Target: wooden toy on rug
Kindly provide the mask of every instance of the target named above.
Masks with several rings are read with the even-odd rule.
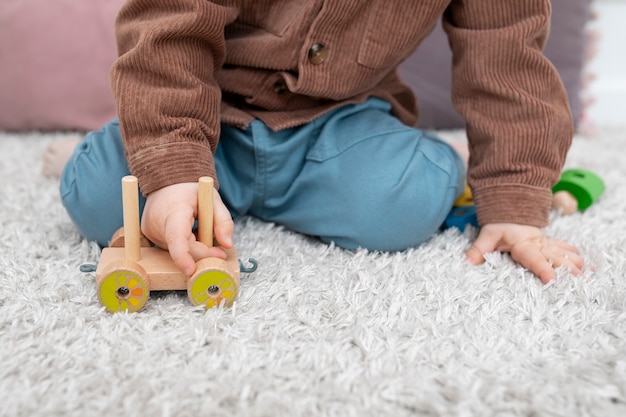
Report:
[[[220,305],[231,306],[237,297],[240,280],[240,269],[235,248],[225,249],[228,259],[206,258],[198,261],[196,273],[189,279],[174,263],[168,251],[153,247],[140,231],[138,193],[137,179],[133,176],[126,176],[122,180],[124,226],[113,235],[109,247],[103,249],[96,271],[97,292],[101,303],[111,312],[125,311],[134,312],[144,307],[151,291],[168,290],[186,290],[190,301],[195,305],[203,305],[209,308]],[[198,200],[198,240],[209,246],[213,246],[213,178],[203,176],[199,179]]]
[[[605,189],[605,185],[602,179],[594,173],[590,171],[582,169],[570,169],[563,172],[559,181],[552,189],[554,194],[553,201],[553,207],[560,210],[562,214],[568,215],[573,213],[578,210],[583,211],[596,202]]]

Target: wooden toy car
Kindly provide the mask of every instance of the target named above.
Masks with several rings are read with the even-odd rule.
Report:
[[[206,258],[198,261],[196,272],[192,277],[188,277],[175,265],[168,252],[153,246],[140,232],[137,178],[133,176],[125,176],[122,180],[124,226],[113,235],[109,247],[103,249],[96,271],[97,292],[101,303],[111,312],[125,311],[134,312],[144,307],[151,291],[168,290],[186,290],[190,301],[195,305],[203,305],[210,308],[220,305],[231,306],[237,296],[240,282],[240,271],[236,249],[225,249],[228,259]],[[209,246],[213,246],[213,178],[203,176],[199,179],[198,200],[198,240]]]

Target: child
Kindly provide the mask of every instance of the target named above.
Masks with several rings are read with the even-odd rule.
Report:
[[[468,181],[472,188],[482,230],[466,256],[473,265],[482,262],[484,252],[505,251],[545,282],[555,278],[554,267],[564,266],[579,275],[583,262],[572,245],[545,237],[540,228],[547,224],[551,201],[551,186],[557,181],[574,132],[566,95],[555,70],[541,52],[548,33],[550,0],[511,1],[491,0],[362,1],[284,0],[215,1],[201,0],[128,0],[119,14],[116,28],[120,56],[110,73],[119,119],[90,134],[77,147],[62,175],[61,192],[65,207],[83,235],[104,245],[122,223],[120,178],[129,172],[138,177],[142,194],[142,230],[150,240],[169,251],[176,264],[189,276],[196,270],[194,260],[224,253],[197,242],[191,230],[197,209],[197,178],[208,174],[216,179],[214,234],[220,246],[232,246],[233,216],[252,215],[347,248],[395,251],[421,244],[436,231],[465,185],[465,166],[456,151],[432,134],[414,128],[418,112],[412,92],[399,78],[395,67],[412,53],[441,17],[453,52],[453,101],[466,120],[470,151]]]

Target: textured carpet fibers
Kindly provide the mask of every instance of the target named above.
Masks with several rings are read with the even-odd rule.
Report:
[[[64,135],[0,133],[0,416],[396,416],[626,416],[626,164],[624,158],[626,135],[623,130],[606,130],[594,138],[576,138],[566,166],[590,169],[604,178],[607,188],[600,201],[585,212],[565,217],[554,215],[547,234],[574,243],[586,260],[585,277],[575,277],[561,270],[557,281],[545,286],[504,254],[489,254],[486,264],[476,267],[464,263],[463,254],[475,237],[476,229],[444,231],[419,247],[393,254],[346,251],[251,218],[237,220],[235,240],[241,258],[254,257],[260,262],[257,272],[243,276],[240,297],[233,308],[204,311],[190,305],[184,293],[153,293],[144,311],[134,314],[109,314],[97,302],[94,274],[79,272],[80,264],[97,262],[100,249],[80,238],[60,204],[57,181],[39,176],[45,146]],[[463,131],[442,132],[452,140],[464,140]]]

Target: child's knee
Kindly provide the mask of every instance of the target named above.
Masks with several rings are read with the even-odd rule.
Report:
[[[101,246],[107,246],[108,242],[115,230],[122,225],[121,204],[121,190],[113,190],[109,180],[103,179],[94,181],[93,178],[85,179],[77,176],[75,170],[66,168],[61,179],[60,188],[61,200],[68,214],[82,236],[89,241],[95,241]],[[118,202],[120,207],[116,207]]]
[[[60,180],[60,194],[63,205],[82,236],[91,241],[95,241],[102,246],[106,246],[110,238],[117,228],[122,225],[121,187],[120,178],[128,172],[124,160],[119,161],[119,151],[104,141],[95,141],[89,136],[79,144],[63,171]],[[102,135],[102,131],[89,135]]]
[[[445,219],[454,202],[463,189],[465,178],[463,164],[451,149],[448,157],[439,157],[436,164],[432,165],[431,169],[407,170],[400,177],[389,176],[390,180],[358,186],[347,200],[350,208],[343,212],[344,219],[339,222],[349,226],[343,228],[346,233],[341,237],[322,239],[328,241],[332,240],[339,246],[351,249],[362,247],[370,250],[389,251],[399,251],[419,245],[436,233]]]
[[[429,239],[437,231],[444,220],[453,201],[452,197],[456,192],[442,190],[442,195],[439,202],[433,201],[427,202],[417,198],[409,198],[393,201],[388,201],[388,205],[375,208],[371,206],[360,214],[346,213],[345,224],[349,225],[349,230],[343,236],[331,237],[322,237],[325,242],[333,241],[336,245],[349,249],[363,248],[368,250],[389,252],[400,251],[417,246]]]

